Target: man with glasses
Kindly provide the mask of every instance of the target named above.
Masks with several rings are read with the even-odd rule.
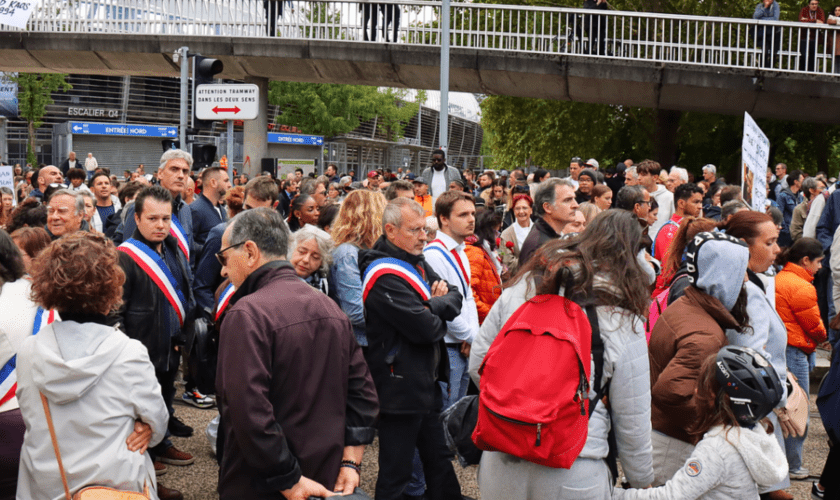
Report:
[[[136,197],[132,212],[136,228],[129,239],[118,247],[119,263],[127,278],[123,287],[123,302],[115,316],[126,335],[141,342],[146,347],[170,415],[169,427],[165,440],[149,450],[154,462],[156,473],[161,474],[166,470],[166,465],[184,466],[192,464],[195,459],[190,453],[176,449],[168,437],[172,434],[187,438],[193,430],[175,418],[172,405],[175,394],[174,382],[180,362],[179,346],[184,344],[183,326],[191,318],[195,304],[190,286],[189,261],[179,247],[178,239],[170,233],[172,218],[172,197],[169,191],[159,186],[143,188]],[[164,488],[159,485],[160,498],[182,498],[180,492]]]
[[[449,381],[449,364],[444,338],[447,332],[447,323],[459,316],[463,297],[458,286],[444,282],[423,257],[426,235],[424,210],[416,201],[398,197],[386,206],[382,218],[383,234],[371,249],[359,251],[359,264],[363,279],[363,299],[366,321],[366,333],[369,344],[366,356],[380,400],[379,448],[379,472],[375,494],[376,500],[395,500],[403,498],[404,489],[410,480],[415,447],[419,450],[425,476],[428,499],[461,499],[460,486],[451,463],[439,419],[442,405],[442,394],[438,383]]]
[[[47,224],[46,228],[52,239],[54,240],[77,231],[81,229],[85,212],[84,198],[77,192],[66,189],[62,189],[53,193],[49,201],[47,209]]]
[[[460,172],[455,168],[447,165],[445,161],[446,156],[444,150],[438,149],[433,152],[431,158],[432,166],[423,170],[421,176],[429,187],[431,196],[435,199],[446,191],[450,183],[455,180],[461,180]]]
[[[223,249],[216,254],[223,265],[222,272],[235,289],[221,325],[217,386],[221,420],[218,455],[220,464],[218,491],[220,499],[248,499],[328,497],[334,493],[349,494],[359,485],[364,447],[373,441],[378,410],[377,397],[371,375],[346,316],[333,300],[301,280],[287,259],[289,231],[277,211],[267,207],[243,211],[230,221],[222,239]]]

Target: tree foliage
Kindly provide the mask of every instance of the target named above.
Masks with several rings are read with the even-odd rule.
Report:
[[[73,87],[66,81],[66,74],[49,74],[19,73],[18,75],[10,78],[18,85],[19,116],[28,123],[27,162],[33,165],[37,165],[37,158],[35,152],[35,131],[43,125],[42,120],[46,113],[46,107],[54,103],[51,96],[52,92],[69,90]]]
[[[323,135],[330,137],[347,133],[355,129],[363,122],[378,117],[377,126],[391,141],[403,136],[406,123],[418,113],[419,106],[425,99],[425,92],[420,91],[415,102],[405,102],[406,91],[399,89],[379,89],[375,87],[331,84],[321,84],[290,82],[270,82],[269,93],[269,102],[282,108],[276,120],[284,124],[298,127],[306,133]]]
[[[651,157],[666,165],[678,164],[698,173],[702,165],[713,162],[723,173],[739,171],[743,116],[673,111],[502,96],[490,96],[482,102],[482,125],[497,168],[505,168],[533,164],[549,168],[567,168],[571,156],[594,157],[604,164],[614,164],[627,158],[638,160]],[[840,166],[840,127],[775,120],[758,119],[758,123],[769,137],[771,144],[771,163],[782,162],[813,173],[820,170],[836,173]],[[759,0],[610,0],[611,8],[619,10],[743,18],[750,18]],[[547,0],[488,0],[492,3],[579,8],[583,2]],[[781,20],[795,20],[805,1],[778,0],[781,10]],[[731,174],[729,182],[738,181]]]

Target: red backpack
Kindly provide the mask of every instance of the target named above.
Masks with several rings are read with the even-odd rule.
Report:
[[[587,398],[592,355],[596,361],[595,385],[600,388],[603,365],[603,346],[594,307],[589,305],[585,311],[573,301],[557,295],[538,295],[522,305],[505,324],[491,346],[479,371],[481,375],[478,420],[472,439],[478,448],[487,451],[501,451],[535,463],[554,468],[570,468],[584,447],[588,434],[588,416],[608,388],[601,389],[591,403]]]

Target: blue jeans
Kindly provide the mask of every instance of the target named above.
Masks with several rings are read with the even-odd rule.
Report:
[[[816,357],[814,353],[806,354],[801,350],[795,347],[789,345],[786,349],[787,368],[797,379],[799,384],[808,395],[809,393],[809,374],[815,368]],[[808,433],[808,426],[806,426],[806,430],[803,436],[785,438],[785,443],[786,453],[790,472],[802,468],[802,453],[803,445]]]
[[[466,395],[469,383],[468,359],[460,353],[460,344],[457,346],[447,346],[447,353],[449,358],[450,374],[448,383],[440,382],[443,396],[443,411]]]

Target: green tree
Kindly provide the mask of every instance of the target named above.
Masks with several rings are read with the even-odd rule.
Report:
[[[11,79],[16,82],[18,86],[19,116],[28,123],[27,162],[33,165],[37,165],[37,159],[35,151],[36,130],[44,124],[42,120],[46,112],[46,107],[54,103],[51,96],[52,92],[69,90],[73,87],[65,80],[66,74],[44,74],[20,73]]]
[[[279,122],[298,127],[306,133],[323,135],[329,137],[345,134],[357,128],[362,122],[378,117],[377,128],[391,140],[395,140],[403,136],[405,127],[409,120],[418,113],[419,106],[425,99],[425,92],[419,90],[417,99],[410,103],[405,101],[406,91],[399,89],[379,89],[375,87],[363,86],[290,82],[270,82],[269,91],[269,102],[282,108],[276,119]]]

